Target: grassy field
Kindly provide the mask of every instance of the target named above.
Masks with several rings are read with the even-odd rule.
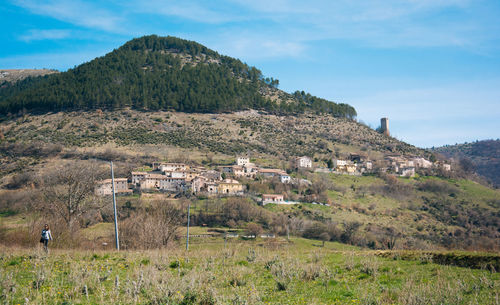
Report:
[[[473,269],[435,264],[431,255],[413,252],[412,256],[380,254],[376,251],[365,251],[339,243],[327,242],[323,248],[321,242],[295,238],[288,242],[284,239],[268,240],[262,239],[247,241],[232,238],[225,245],[222,239],[193,239],[189,252],[184,251],[182,239],[175,249],[148,251],[84,251],[52,250],[48,256],[40,249],[22,249],[0,248],[0,299],[3,304],[499,304],[500,274],[484,269]]]

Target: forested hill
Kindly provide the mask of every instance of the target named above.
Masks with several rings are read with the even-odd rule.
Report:
[[[237,59],[221,55],[198,43],[173,37],[160,37],[153,35],[134,39],[107,54],[62,73],[48,75],[41,77],[31,77],[13,84],[5,82],[0,85],[0,114],[16,113],[20,111],[37,112],[89,109],[117,109],[127,107],[146,110],[172,110],[186,112],[224,112],[248,109],[256,109],[279,113],[297,113],[308,111],[331,114],[337,117],[353,118],[357,115],[355,109],[347,104],[335,103],[300,92],[291,95],[277,89],[279,82],[272,78],[265,78],[257,68],[251,67]]]
[[[485,177],[497,187],[500,187],[500,139],[495,140],[485,140],[461,144],[451,145],[435,148],[434,150],[448,157],[452,157],[462,161],[463,166],[470,167],[479,174]]]

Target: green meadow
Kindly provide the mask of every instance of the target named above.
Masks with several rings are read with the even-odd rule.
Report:
[[[205,238],[191,238],[189,252],[184,249],[185,240],[178,240],[175,249],[144,251],[118,251],[53,250],[47,255],[40,248],[28,249],[0,248],[0,301],[4,304],[499,304],[500,276],[495,269],[500,260],[498,254],[463,252],[445,254],[449,256],[467,259],[467,253],[477,257],[488,257],[482,264],[467,268],[443,264],[433,252],[377,251],[362,250],[355,247],[333,242],[324,243],[300,238],[246,240],[234,238],[223,239],[215,237]],[[198,229],[193,230],[201,234],[204,230]]]

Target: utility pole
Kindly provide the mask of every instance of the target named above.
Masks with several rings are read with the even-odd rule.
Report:
[[[187,227],[186,244],[186,251],[190,250],[189,249],[189,234],[190,218],[190,212],[191,202],[190,200],[188,204],[187,219]]]
[[[290,238],[289,233],[289,228],[291,217],[291,215],[288,215],[288,219],[286,228],[287,234],[287,239],[289,242]]]
[[[118,232],[118,226],[117,213],[116,204],[115,185],[114,179],[113,164],[111,160],[110,163],[111,167],[112,187],[113,202],[114,216],[115,234],[116,248],[118,251],[120,250]]]

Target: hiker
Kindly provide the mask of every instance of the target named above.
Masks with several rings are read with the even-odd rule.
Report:
[[[40,242],[43,243],[44,248],[45,252],[48,252],[48,242],[53,239],[51,233],[50,229],[48,224],[45,224],[43,229],[42,230]]]

